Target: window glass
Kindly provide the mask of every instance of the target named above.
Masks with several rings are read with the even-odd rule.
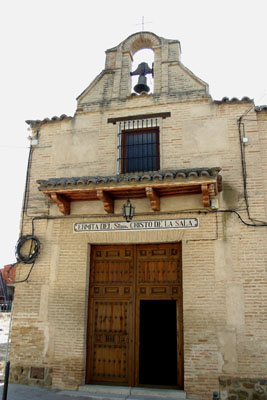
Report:
[[[159,169],[159,127],[152,127],[150,128],[144,128],[126,131],[121,132],[122,137],[121,156],[121,173],[131,172],[154,171]]]

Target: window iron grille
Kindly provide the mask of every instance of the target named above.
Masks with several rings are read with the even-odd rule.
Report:
[[[148,119],[146,120],[128,121],[120,122],[118,128],[118,173],[126,173],[148,171],[155,171],[160,169],[159,133],[158,119]]]

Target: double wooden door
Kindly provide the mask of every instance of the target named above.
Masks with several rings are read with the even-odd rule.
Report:
[[[180,243],[168,244],[92,246],[91,251],[90,282],[88,318],[87,364],[86,379],[87,383],[109,384],[135,386],[149,385],[147,386],[183,387],[183,341],[181,247]]]

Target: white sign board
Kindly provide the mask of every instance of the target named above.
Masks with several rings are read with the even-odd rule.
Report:
[[[84,222],[74,223],[74,232],[77,233],[87,232],[114,231],[138,231],[147,230],[180,229],[190,229],[199,227],[199,218],[179,218],[177,219],[148,220],[136,220],[128,222],[124,221],[106,222]]]

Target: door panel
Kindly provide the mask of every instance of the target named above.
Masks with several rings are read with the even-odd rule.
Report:
[[[144,333],[144,325],[140,332],[140,304],[146,300],[152,301],[151,309],[155,315],[157,308],[167,304],[164,300],[172,301],[176,308],[177,314],[171,328],[166,326],[166,330],[171,329],[172,335],[176,335],[177,339],[173,341],[174,345],[173,353],[177,363],[176,367],[173,367],[171,373],[177,375],[176,385],[183,388],[183,350],[182,317],[182,285],[181,262],[181,244],[172,244],[92,246],[90,273],[90,291],[89,302],[88,325],[87,366],[86,383],[122,384],[133,386],[137,386],[144,383],[144,373],[139,379],[140,352],[140,335],[150,335],[154,337],[155,353],[163,345],[159,336],[153,334],[165,328],[157,326],[157,318],[152,319],[153,329]],[[142,337],[143,343],[149,343],[149,339]]]
[[[87,359],[87,374],[86,381],[98,383],[113,383],[129,385],[132,384],[133,367],[130,362],[133,358],[133,300],[134,268],[134,246],[93,246],[91,253],[89,312]]]
[[[136,339],[135,352],[136,364],[141,368],[137,368],[135,374],[135,381],[136,385],[145,383],[146,378],[140,364],[143,356],[140,352],[140,345],[142,348],[142,339],[146,342],[146,338],[142,337],[142,313],[140,309],[141,302],[146,309],[149,303],[144,303],[144,300],[149,301],[154,300],[151,304],[151,314],[155,312],[157,303],[159,313],[165,301],[175,300],[175,304],[176,314],[173,318],[175,322],[171,327],[160,321],[160,313],[158,318],[151,319],[150,324],[153,324],[154,335],[150,330],[151,339],[150,346],[153,341],[154,349],[153,355],[151,350],[151,369],[160,361],[160,357],[161,350],[165,345],[160,338],[159,332],[162,331],[163,338],[162,324],[166,325],[163,329],[171,329],[170,335],[176,335],[176,340],[172,341],[175,347],[172,352],[176,354],[176,369],[177,379],[173,379],[173,369],[169,374],[172,378],[166,386],[177,386],[182,389],[183,387],[183,338],[182,303],[182,279],[181,256],[181,243],[165,244],[138,245],[136,250],[137,254],[136,259],[137,276],[136,287],[136,322]],[[164,385],[168,380],[163,378],[161,384],[157,378],[158,385]],[[167,369],[167,365],[171,362],[171,355],[169,362],[166,362],[165,369]],[[155,353],[158,357],[152,362]],[[143,335],[146,335],[147,329],[144,329]],[[164,320],[164,314],[161,318]]]
[[[131,329],[131,321],[129,321],[131,313],[131,302],[123,301],[93,301],[93,315],[94,315],[92,327],[91,366],[91,370],[90,379],[96,382],[101,381],[108,382],[129,383],[129,337]]]

